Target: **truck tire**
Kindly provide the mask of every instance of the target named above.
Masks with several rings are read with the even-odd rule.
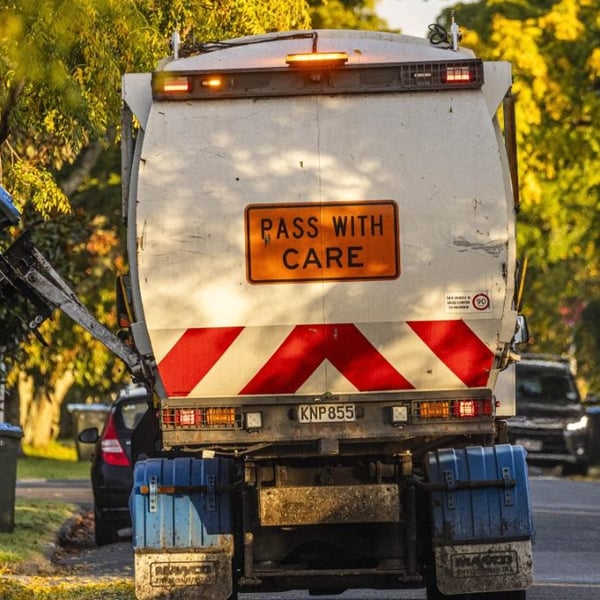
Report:
[[[110,544],[115,542],[118,540],[117,527],[115,522],[111,519],[102,517],[96,507],[94,507],[94,533],[96,545],[101,546]]]
[[[562,476],[572,476],[576,475],[583,476],[587,476],[589,468],[589,464],[584,462],[576,463],[575,464],[567,463],[562,466]]]

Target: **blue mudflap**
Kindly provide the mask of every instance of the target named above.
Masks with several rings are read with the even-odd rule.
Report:
[[[432,533],[434,546],[462,543],[487,542],[532,538],[533,532],[525,450],[521,447],[506,444],[489,447],[474,446],[463,449],[442,449],[429,453],[427,459],[427,477],[433,488],[431,496],[432,508]]]
[[[130,500],[133,528],[133,545],[135,549],[160,549],[207,548],[219,546],[223,543],[223,536],[229,537],[233,533],[231,492],[233,464],[230,460],[220,458],[204,459],[181,457],[172,459],[156,458],[137,462],[134,469],[134,482]]]

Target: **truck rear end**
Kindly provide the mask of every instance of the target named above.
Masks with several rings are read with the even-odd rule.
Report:
[[[427,587],[429,598],[504,590],[503,598],[521,598],[531,579],[531,520],[523,449],[497,442],[499,415],[509,415],[512,407],[496,406],[494,380],[508,362],[516,324],[514,200],[510,163],[497,112],[510,96],[511,75],[508,63],[484,63],[467,50],[442,49],[420,39],[376,32],[314,31],[253,36],[204,47],[195,55],[171,58],[154,73],[124,76],[125,125],[134,117],[140,126],[135,145],[124,130],[124,175],[131,282],[131,328],[138,351],[156,361],[160,452],[137,464],[132,501],[138,598],[178,597],[233,598],[237,592],[306,589],[319,593],[355,588]]]

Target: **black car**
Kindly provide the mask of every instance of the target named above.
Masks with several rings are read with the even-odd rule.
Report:
[[[528,453],[529,464],[552,465],[562,465],[562,474],[587,474],[589,459],[586,445],[587,439],[587,418],[569,361],[558,357],[527,354],[516,365],[516,416],[508,420],[508,433],[510,442],[524,447]]]
[[[144,387],[128,386],[119,392],[118,396],[109,411],[101,435],[96,427],[85,429],[79,434],[79,441],[86,443],[95,443],[95,450],[92,458],[91,479],[94,499],[95,539],[98,545],[108,544],[118,540],[120,531],[132,527],[128,504],[129,497],[133,482],[131,443],[132,432],[148,409],[148,393]]]

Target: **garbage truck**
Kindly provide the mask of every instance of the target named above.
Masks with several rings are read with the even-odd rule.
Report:
[[[98,325],[27,237],[19,239],[0,260],[2,294],[22,293],[36,306],[33,329],[56,308],[66,311],[106,343],[153,392],[155,399],[139,429],[131,499],[136,595],[139,599],[178,598],[232,599],[245,592],[266,593],[300,588],[318,596],[350,589],[426,588],[427,598],[523,599],[532,580],[532,519],[524,448],[507,443],[505,418],[514,414],[514,396],[495,397],[497,375],[516,359],[515,345],[525,339],[526,327],[518,313],[521,284],[515,239],[518,188],[511,64],[484,60],[459,45],[454,31],[443,43],[385,32],[317,30],[258,35],[190,47],[173,40],[173,54],[153,72],[125,74],[122,87],[123,210],[127,228],[128,276],[120,280],[119,313],[127,332],[125,341]],[[15,208],[4,200],[5,224],[16,223]]]

